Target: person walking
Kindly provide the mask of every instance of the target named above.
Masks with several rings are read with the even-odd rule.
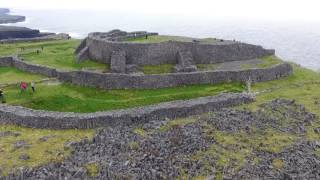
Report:
[[[2,103],[6,103],[4,92],[1,88],[0,90],[0,102]]]
[[[35,84],[33,80],[31,83],[31,88],[33,93],[35,93]]]

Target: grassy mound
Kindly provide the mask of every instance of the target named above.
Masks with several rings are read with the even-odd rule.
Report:
[[[28,62],[35,64],[43,65],[59,69],[68,70],[78,70],[85,69],[100,70],[104,70],[108,68],[105,64],[103,64],[91,61],[85,61],[80,63],[76,63],[75,55],[74,52],[76,47],[80,44],[80,40],[62,40],[58,41],[36,42],[27,43],[23,42],[24,43],[2,44],[0,46],[0,56],[8,56],[13,54],[17,54]],[[39,53],[36,52],[39,51]]]

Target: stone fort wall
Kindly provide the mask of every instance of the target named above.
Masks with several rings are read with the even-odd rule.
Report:
[[[195,64],[208,64],[252,59],[275,54],[274,50],[265,49],[261,46],[254,45],[232,41],[218,41],[213,43],[193,42],[172,41],[156,43],[143,43],[127,42],[111,41],[108,39],[104,39],[97,35],[97,33],[90,33],[88,37],[83,41],[85,41],[82,45],[83,47],[87,46],[88,50],[87,55],[89,59],[108,64],[110,64],[112,53],[115,51],[124,51],[126,54],[126,64],[147,65],[172,64],[177,64],[177,53],[180,51],[188,51],[192,53],[193,59]]]
[[[12,106],[0,104],[0,124],[11,124],[24,126],[34,128],[65,129],[80,128],[78,129],[93,128],[107,126],[113,126],[121,124],[144,123],[153,120],[164,120],[167,118],[171,119],[187,117],[193,115],[201,114],[225,107],[233,106],[254,101],[254,97],[248,94],[222,94],[217,96],[197,98],[192,100],[167,102],[144,107],[121,110],[91,113],[82,113],[54,112],[38,110],[34,110],[18,106]]]
[[[23,71],[40,74],[50,77],[55,77],[61,81],[68,82],[82,86],[93,87],[104,89],[150,89],[170,87],[198,84],[214,84],[233,81],[238,82],[246,82],[249,78],[255,82],[267,81],[281,78],[292,74],[293,70],[291,65],[287,63],[280,64],[269,68],[263,69],[231,70],[233,71],[214,71],[200,72],[180,73],[162,74],[148,75],[128,74],[112,73],[102,73],[86,71],[75,71],[67,72],[44,66],[30,64],[15,57],[5,57],[0,59],[0,66],[11,66]]]

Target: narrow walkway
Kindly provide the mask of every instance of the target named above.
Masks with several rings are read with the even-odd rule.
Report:
[[[257,66],[263,62],[261,59],[250,59],[252,60],[235,61],[227,62],[219,64],[215,70],[219,71],[242,70],[254,68],[260,68]]]

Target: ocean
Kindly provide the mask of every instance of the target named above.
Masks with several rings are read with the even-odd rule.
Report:
[[[155,32],[162,34],[188,36],[203,38],[204,37],[213,37],[233,40],[233,39],[244,42],[261,45],[267,48],[275,49],[277,55],[287,61],[294,62],[311,69],[316,70],[320,70],[320,21],[316,22],[288,21],[272,21],[264,19],[254,19],[256,18],[247,19],[224,17],[210,18],[196,15],[184,16],[173,14],[152,14],[117,12],[106,11],[74,10],[25,10],[13,9],[11,14],[17,14],[27,16],[27,21],[10,25],[23,26],[31,28],[39,29],[46,32],[68,33],[74,38],[84,38],[89,32],[106,31],[114,29],[119,29],[129,31],[143,30]]]

